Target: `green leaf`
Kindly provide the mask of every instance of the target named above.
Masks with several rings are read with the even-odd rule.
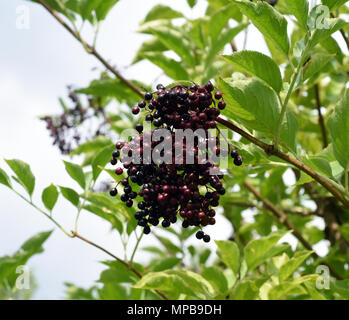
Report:
[[[279,68],[273,60],[269,57],[261,53],[254,51],[249,51],[245,50],[245,51],[238,52],[228,56],[226,54],[224,57],[227,61],[235,66],[239,71],[246,72],[255,76],[266,82],[268,84],[277,92],[280,92],[282,88],[282,77]]]
[[[244,256],[247,264],[248,270],[252,270],[264,262],[269,258],[276,254],[276,251],[272,249],[282,237],[288,233],[284,231],[279,230],[272,233],[268,236],[264,238],[253,240],[248,243],[244,249]]]
[[[161,272],[152,272],[147,274],[141,279],[138,282],[134,287],[142,289],[155,289],[179,295],[180,294],[184,294],[202,299],[214,296],[214,290],[211,284],[201,276],[193,272],[189,271],[166,270]]]
[[[215,241],[218,247],[218,252],[217,252],[221,260],[237,275],[239,271],[240,265],[240,252],[238,247],[236,243],[232,241]]]
[[[231,294],[230,295],[230,299],[233,300],[255,300],[258,295],[259,289],[254,280],[243,280],[238,283],[234,288]]]
[[[227,107],[223,113],[229,118],[236,118],[247,127],[252,130],[256,130],[265,133],[271,138],[275,135],[277,128],[281,110],[277,96],[273,89],[266,85],[258,79],[254,79],[239,80],[229,79],[219,80],[219,89],[223,92],[225,101],[227,102]],[[288,110],[285,118],[282,124],[281,131],[281,140],[294,151],[296,147],[296,133],[298,128],[298,124],[297,120],[292,112]]]
[[[174,10],[171,8],[167,6],[159,4],[159,5],[154,6],[148,13],[145,19],[144,18],[144,22],[147,22],[160,19],[167,19],[180,18],[184,16],[181,12]]]
[[[312,54],[310,62],[307,64],[303,75],[303,79],[305,80],[312,77],[313,76],[327,66],[327,65],[335,55],[331,54],[319,53],[317,53],[313,55]]]
[[[215,57],[219,52],[223,50],[226,44],[231,42],[236,35],[246,28],[247,24],[242,24],[234,28],[230,28],[225,30],[221,33],[216,41],[217,42],[212,43],[206,57],[205,61],[205,65],[208,66],[211,64]]]
[[[227,26],[228,22],[232,16],[233,16],[237,9],[235,5],[231,4],[230,5],[222,7],[211,16],[209,21],[208,24],[208,29],[212,44],[213,43],[215,43],[220,35],[221,35],[223,29]]]
[[[172,269],[181,262],[182,259],[174,257],[164,257],[166,258],[159,259],[151,262],[151,268],[150,266],[151,271],[155,272],[164,271],[162,270]]]
[[[73,179],[74,179],[84,190],[86,185],[85,181],[85,177],[84,173],[82,169],[79,165],[66,161],[63,161],[65,165],[65,168],[68,173],[71,177]]]
[[[271,6],[267,3],[263,2],[259,2],[255,3],[242,1],[232,0],[239,8],[243,14],[247,16],[262,34],[268,39],[281,51],[287,56],[289,52],[289,41],[287,33],[287,20],[277,11]]]
[[[225,293],[228,289],[228,283],[226,278],[222,270],[217,267],[213,266],[211,267],[207,267],[203,267],[202,275],[206,280],[210,282],[217,292],[221,293]]]
[[[346,3],[349,0],[322,0],[323,5],[327,6],[331,11],[335,10]]]
[[[197,4],[197,0],[187,0],[188,5],[192,8]]]
[[[25,265],[30,258],[34,255],[42,253],[43,249],[42,245],[48,238],[51,235],[52,231],[39,233],[29,239],[22,245],[20,249],[11,256],[0,257],[0,284],[2,284],[5,280],[11,288],[15,285],[15,282],[19,275],[16,271],[17,267],[20,266]]]
[[[119,0],[101,0],[99,6],[95,9],[97,20],[100,21],[105,19],[107,15],[113,7]]]
[[[344,224],[340,226],[339,225],[339,229],[343,236],[348,242],[349,240],[349,223],[346,223]]]
[[[75,206],[78,206],[79,202],[79,194],[74,190],[70,188],[59,186],[61,192],[64,197]]]
[[[349,90],[346,90],[345,94],[343,98],[336,106],[333,112],[329,118],[327,123],[329,132],[331,136],[333,145],[334,154],[336,158],[341,165],[344,169],[348,169],[349,159]]]
[[[10,180],[7,174],[4,170],[0,168],[0,183],[10,188],[12,188]]]
[[[70,153],[71,156],[75,155],[79,155],[85,153],[91,152],[95,152],[109,145],[113,144],[113,143],[110,139],[103,136],[97,136],[95,138],[80,145]]]
[[[128,268],[125,265],[118,261],[104,261],[103,264],[107,265],[109,268],[101,273],[100,277],[98,281],[99,282],[104,284],[112,282],[119,283],[134,283],[134,281],[136,277],[134,273]]]
[[[44,189],[42,193],[42,201],[47,209],[50,211],[53,209],[57,201],[59,194],[55,185],[51,184],[51,185]]]
[[[153,37],[148,40],[142,43],[141,47],[139,48],[133,61],[132,60],[132,64],[134,64],[139,61],[144,59],[144,54],[149,53],[158,52],[162,52],[168,50],[166,46],[157,38]]]
[[[150,52],[142,54],[142,58],[143,58],[148,60],[159,67],[166,75],[175,80],[189,80],[189,76],[188,73],[181,63],[176,61],[173,59],[166,57],[163,53],[159,52]]]
[[[305,251],[300,251],[295,253],[294,257],[281,266],[280,270],[279,271],[279,282],[281,283],[283,282],[295,272],[298,268],[312,253],[313,252]]]
[[[311,50],[314,46],[330,37],[333,33],[348,25],[348,23],[343,20],[339,18],[326,18],[320,23],[324,25],[320,28],[315,29],[315,30],[310,40],[309,47]]]
[[[188,39],[186,39],[180,31],[173,28],[169,26],[161,25],[156,28],[152,28],[151,31],[168,49],[172,50],[179,55],[184,62],[189,66],[195,65],[195,59],[193,55],[193,49],[191,44]]]
[[[285,0],[286,4],[290,11],[297,19],[301,26],[306,30],[308,29],[307,22],[308,17],[309,5],[307,0]]]
[[[77,93],[81,93],[89,95],[92,95],[96,97],[112,97],[116,98],[120,102],[125,102],[128,104],[133,104],[139,100],[139,96],[131,89],[119,80],[118,79],[104,78],[103,79],[93,80],[87,88],[82,88],[75,91]]]
[[[111,157],[112,153],[115,148],[114,145],[109,145],[104,148],[99,152],[97,153],[95,157],[92,161],[93,177],[94,180],[96,181],[102,170],[100,167],[104,167],[109,161]]]
[[[8,160],[5,159],[6,162],[16,175],[19,181],[27,191],[31,197],[32,195],[34,190],[35,184],[35,178],[31,170],[29,165],[21,160],[16,159]]]

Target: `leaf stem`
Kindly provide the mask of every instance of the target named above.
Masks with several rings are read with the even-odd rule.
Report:
[[[130,259],[130,264],[133,265],[133,263],[134,257],[139,245],[142,238],[144,234],[144,232],[143,230],[140,236],[141,237],[138,237],[136,244]]]

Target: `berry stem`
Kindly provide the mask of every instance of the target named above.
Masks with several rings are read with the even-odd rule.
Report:
[[[140,236],[137,240],[136,244],[130,259],[130,264],[132,267],[133,263],[134,257],[139,245],[142,238],[144,234],[144,232],[143,230]]]

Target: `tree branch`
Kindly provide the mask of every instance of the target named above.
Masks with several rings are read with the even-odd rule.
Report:
[[[138,95],[143,98],[142,90],[130,81],[125,78],[112,66],[96,51],[95,47],[89,45],[85,43],[78,31],[74,31],[53,9],[42,0],[36,0],[63,26],[75,39],[76,39],[83,45],[87,53],[91,54],[94,56],[111,72],[123,83],[131,89]]]
[[[302,235],[298,230],[287,218],[286,214],[280,210],[271,202],[267,199],[262,197],[262,195],[248,182],[244,180],[244,185],[257,199],[263,203],[266,208],[270,211],[278,218],[279,222],[286,226],[288,229],[293,231],[293,235],[299,240],[306,249],[313,252],[312,255],[316,258],[321,258],[313,249],[311,245]],[[327,265],[334,276],[338,279],[343,279],[331,266],[324,262],[322,263]]]
[[[305,173],[311,177],[320,184],[326,189],[336,198],[349,209],[349,201],[343,194],[340,190],[339,190],[330,182],[300,161],[279,150],[274,149],[272,145],[269,145],[254,137],[245,131],[228,121],[218,116],[217,121],[218,122],[235,132],[239,134],[246,139],[251,142],[258,146],[262,149],[269,155],[273,155],[287,162]]]
[[[131,265],[125,261],[119,258],[104,248],[97,244],[85,238],[76,232],[74,231],[72,231],[72,236],[75,237],[76,237],[85,242],[95,247],[104,252],[116,260],[124,265],[137,276],[137,277],[141,279],[143,276],[138,270]],[[158,290],[154,290],[156,293],[164,299],[167,300],[169,300],[169,298],[162,292]]]
[[[318,115],[319,123],[321,130],[322,133],[323,145],[325,149],[328,145],[327,133],[326,131],[325,122],[323,116],[321,112],[321,103],[319,91],[319,85],[317,84],[315,84],[314,89],[315,93],[316,105],[318,111]]]

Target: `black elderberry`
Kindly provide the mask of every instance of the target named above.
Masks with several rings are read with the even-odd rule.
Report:
[[[165,229],[166,228],[170,226],[170,221],[165,219],[162,221],[162,225]]]
[[[237,166],[241,166],[243,162],[243,161],[240,155],[238,155],[234,160],[234,164]]]
[[[133,201],[130,199],[126,201],[126,206],[128,207],[132,207],[133,205]]]
[[[157,90],[165,90],[165,88],[162,84],[158,84],[156,87]]]
[[[112,154],[113,158],[118,158],[120,155],[120,151],[118,150],[114,150]]]
[[[146,104],[147,103],[143,100],[144,101],[140,101],[138,104],[138,107],[141,108],[145,108]]]
[[[142,133],[143,129],[143,125],[139,124],[136,125],[136,130],[140,133]]]
[[[150,114],[148,114],[145,119],[146,121],[151,122],[153,121],[153,116]]]
[[[147,225],[145,226],[144,227],[144,232],[143,230],[144,234],[149,234],[151,231],[150,227]]]
[[[136,115],[140,112],[140,110],[139,106],[136,106],[132,108],[132,112],[135,116]]]
[[[210,236],[206,234],[203,236],[203,241],[207,243],[210,242]]]
[[[120,201],[126,202],[128,200],[128,196],[126,194],[122,194],[120,198],[122,200]]]
[[[147,225],[147,221],[145,219],[141,219],[138,221],[138,225],[143,227]]]
[[[151,92],[147,92],[146,94],[145,92],[144,98],[146,101],[150,101],[151,100],[153,96]]]
[[[202,240],[204,236],[204,232],[200,230],[200,232],[199,230],[196,234],[196,238],[200,240],[201,238]]]
[[[111,189],[109,193],[110,193],[111,196],[116,196],[118,192],[116,188],[112,188],[114,189]]]

